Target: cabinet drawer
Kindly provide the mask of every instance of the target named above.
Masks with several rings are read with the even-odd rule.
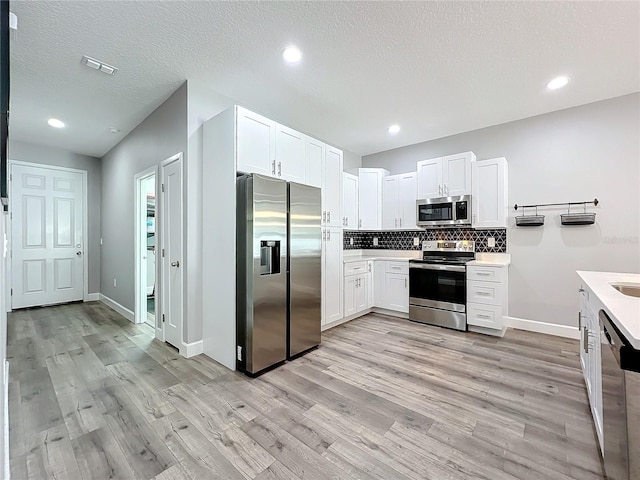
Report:
[[[486,305],[471,303],[467,303],[467,324],[488,328],[497,329],[503,329],[502,306]]]
[[[359,261],[357,262],[349,262],[345,264],[344,271],[344,277],[357,274],[361,274],[367,271],[367,261]]]
[[[467,268],[467,280],[474,280],[490,282],[504,282],[504,269],[501,267],[470,266],[469,266]]]
[[[503,285],[495,282],[491,282],[467,281],[467,303],[478,303],[488,305],[502,305],[502,293]]]
[[[391,273],[404,274],[408,275],[409,271],[409,267],[408,262],[398,262],[386,261],[385,269],[386,273]]]

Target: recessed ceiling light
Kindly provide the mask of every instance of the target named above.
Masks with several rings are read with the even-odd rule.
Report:
[[[400,130],[400,126],[396,124],[392,125],[388,128],[388,133],[392,135],[393,135],[397,134]]]
[[[561,88],[565,86],[569,83],[569,78],[566,76],[558,76],[552,80],[547,84],[547,88],[551,90],[553,90]]]
[[[111,127],[110,129],[109,127],[109,132],[115,134],[119,133],[120,131],[121,130],[113,127]]]
[[[290,46],[285,48],[282,54],[284,60],[288,63],[299,63],[302,57],[302,53],[298,47],[294,46]]]
[[[56,118],[50,118],[47,123],[48,123],[49,126],[60,129],[65,127],[65,123],[62,121]]]

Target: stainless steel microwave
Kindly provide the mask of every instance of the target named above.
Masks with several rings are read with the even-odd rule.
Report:
[[[471,195],[465,195],[463,196],[447,197],[424,199],[417,200],[417,212],[416,217],[418,226],[425,227],[431,227],[436,226],[440,227],[453,226],[471,226]]]

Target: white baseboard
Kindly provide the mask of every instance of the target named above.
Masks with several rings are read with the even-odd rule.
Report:
[[[90,293],[86,295],[84,299],[85,302],[98,301],[100,300],[100,294],[98,293]]]
[[[203,353],[203,340],[190,343],[182,343],[183,348],[180,353],[185,357],[189,358]]]
[[[525,319],[513,317],[506,317],[507,322],[509,327],[516,329],[540,333],[575,339],[579,339],[579,331],[577,327],[567,326]]]
[[[108,297],[103,294],[99,294],[99,301],[103,303],[122,315],[124,317],[130,321],[134,323],[134,312],[133,312],[112,299]]]

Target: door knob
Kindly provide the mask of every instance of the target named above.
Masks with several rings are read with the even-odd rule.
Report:
[[[171,266],[174,267],[178,268],[180,266],[180,262],[178,261],[173,261],[175,262],[171,262]]]
[[[82,254],[82,252],[81,251],[77,251],[76,254],[77,256],[81,256]]]

